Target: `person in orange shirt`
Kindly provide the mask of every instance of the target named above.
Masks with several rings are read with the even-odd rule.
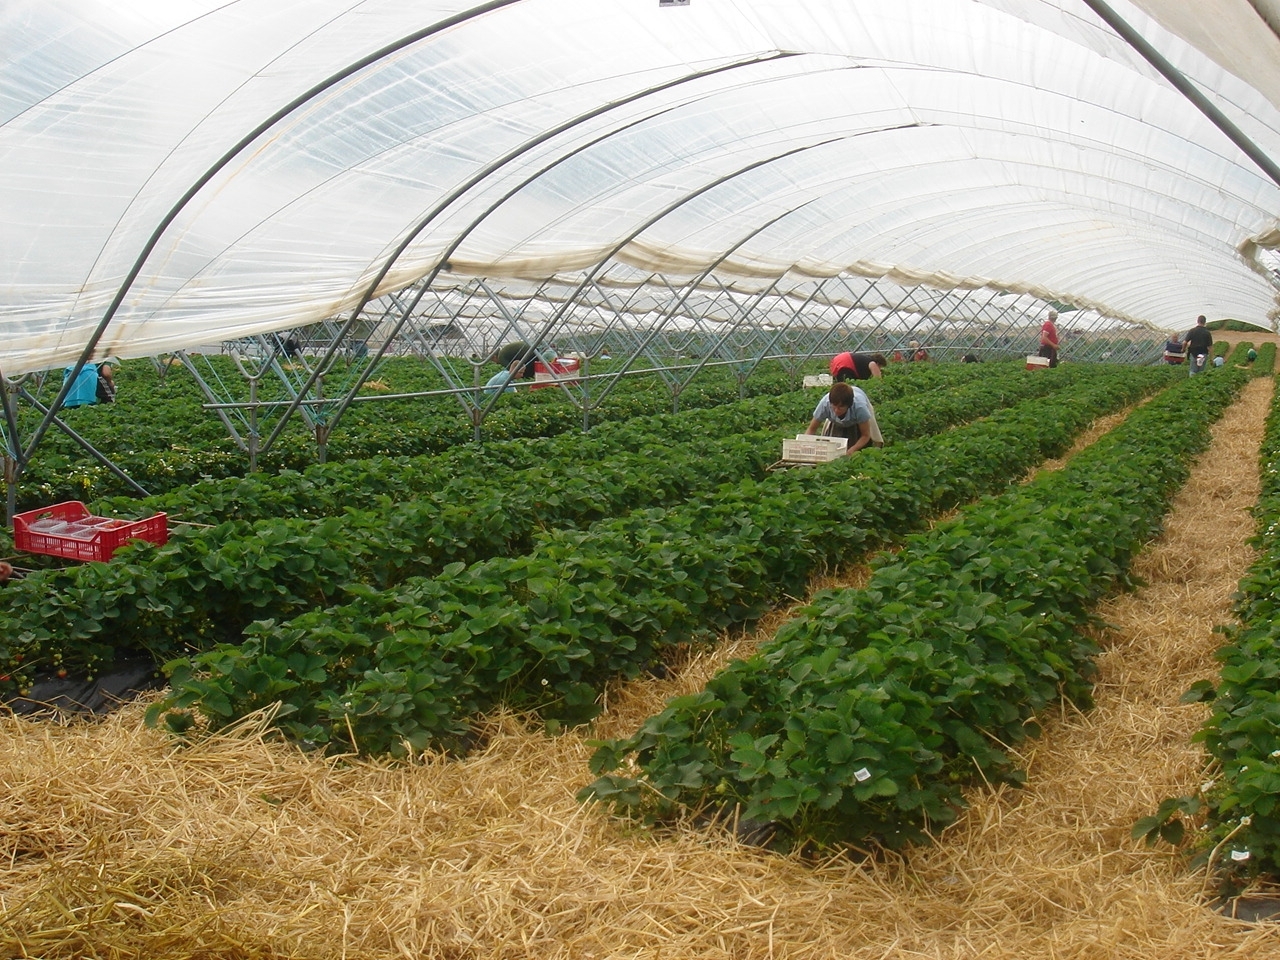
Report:
[[[1050,310],[1046,319],[1042,325],[1040,333],[1040,347],[1037,355],[1050,359],[1049,367],[1054,367],[1058,366],[1059,335],[1056,325],[1057,314],[1056,310]]]

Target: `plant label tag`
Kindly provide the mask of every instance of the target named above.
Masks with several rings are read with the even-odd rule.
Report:
[[[863,782],[871,778],[871,772],[865,767],[854,772],[854,778],[860,782]]]
[[[1247,861],[1250,857],[1250,852],[1246,850],[1233,850],[1231,853],[1231,859],[1238,862]]]

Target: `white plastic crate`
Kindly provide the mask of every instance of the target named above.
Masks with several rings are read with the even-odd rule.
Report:
[[[1036,355],[1028,355],[1026,358],[1026,370],[1033,370],[1048,369],[1050,365],[1049,358]]]
[[[803,387],[807,388],[824,386],[829,388],[833,382],[831,374],[819,374],[817,375],[805,375],[803,379]]]
[[[847,449],[847,440],[843,438],[800,434],[794,439],[784,439],[782,460],[789,462],[817,463],[831,461],[843,455]]]

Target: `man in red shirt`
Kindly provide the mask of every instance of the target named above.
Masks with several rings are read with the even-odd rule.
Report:
[[[1040,346],[1038,356],[1050,359],[1049,367],[1056,367],[1058,363],[1059,335],[1056,327],[1057,311],[1050,310],[1047,317],[1041,328],[1040,335]]]

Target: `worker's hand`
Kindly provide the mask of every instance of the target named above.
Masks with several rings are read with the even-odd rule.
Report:
[[[871,437],[869,421],[858,423],[859,433],[858,438],[850,440],[846,453],[846,455],[851,454],[871,443]]]

